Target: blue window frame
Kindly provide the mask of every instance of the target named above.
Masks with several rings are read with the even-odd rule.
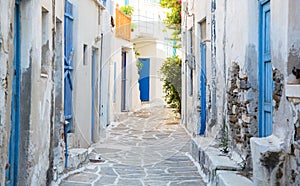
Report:
[[[259,19],[259,124],[258,129],[259,137],[264,137],[268,136],[272,134],[272,121],[273,117],[272,115],[273,109],[272,102],[273,98],[272,97],[273,91],[272,68],[271,57],[270,36],[271,22],[270,0],[260,0],[259,10],[260,14]]]

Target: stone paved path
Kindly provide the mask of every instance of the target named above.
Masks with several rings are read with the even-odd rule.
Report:
[[[175,186],[179,185],[186,186],[200,186],[205,185],[200,176],[196,167],[187,155],[189,151],[190,138],[179,124],[179,121],[171,111],[165,108],[156,106],[157,107],[145,108],[138,112],[131,114],[128,119],[118,124],[112,124],[107,131],[107,139],[105,142],[94,144],[93,156],[98,157],[99,155],[104,162],[91,162],[84,166],[81,172],[71,175],[61,182],[61,186],[115,185],[126,186],[167,186],[165,185]]]

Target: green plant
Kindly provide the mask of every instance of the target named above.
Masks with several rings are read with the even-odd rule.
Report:
[[[181,0],[161,0],[160,3],[161,7],[165,8],[169,10],[166,14],[166,19],[164,20],[164,24],[165,22],[167,28],[173,31],[172,34],[172,35],[169,39],[177,42],[179,44],[173,47],[176,48],[180,48],[181,46],[180,42],[181,40],[181,8],[182,4]]]
[[[129,16],[133,16],[132,15],[134,11],[134,8],[133,7],[129,5],[125,5],[125,6],[120,7],[121,12],[122,12],[127,15]]]
[[[221,132],[220,136],[221,135],[219,139],[220,141],[220,145],[222,149],[221,150],[222,152],[227,153],[229,152],[229,142],[228,127],[226,124],[225,119],[223,122],[222,130],[221,128]]]
[[[142,71],[141,70],[143,66],[143,65],[138,58],[139,55],[140,57],[140,53],[137,51],[136,46],[136,45],[137,44],[133,43],[133,48],[136,58],[137,58],[136,65],[138,69],[138,71]]]
[[[163,88],[164,91],[166,95],[165,96],[165,100],[170,107],[176,109],[176,112],[181,113],[181,68],[182,60],[177,56],[171,56],[173,57],[168,57],[160,69],[163,76],[162,80],[164,81]]]

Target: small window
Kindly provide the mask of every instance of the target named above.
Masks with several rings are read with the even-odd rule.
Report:
[[[41,37],[42,44],[41,49],[41,74],[47,74],[49,69],[49,63],[50,57],[49,59],[50,53],[50,46],[49,39],[50,41],[49,28],[49,15],[47,10],[43,8],[41,14],[42,14],[41,25],[41,32],[42,30]]]
[[[101,23],[101,10],[99,6],[98,8],[98,25],[102,24]]]
[[[204,19],[200,24],[200,30],[201,34],[200,32],[201,38],[201,42],[205,42],[206,38],[206,19]]]
[[[189,73],[190,77],[190,81],[189,94],[191,97],[193,94],[193,69],[188,70],[190,71],[190,75]]]
[[[87,54],[87,46],[85,43],[83,46],[83,65],[87,65],[87,58],[86,60]]]
[[[188,52],[189,54],[193,54],[193,29],[190,29],[188,32]]]

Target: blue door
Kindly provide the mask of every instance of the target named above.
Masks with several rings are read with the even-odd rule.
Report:
[[[139,72],[139,81],[140,99],[142,101],[149,101],[149,86],[150,76],[149,78],[150,72],[150,59],[148,58],[139,58],[139,60],[142,64],[142,68]]]
[[[66,145],[65,156],[65,164],[66,170],[68,167],[68,152],[67,148],[68,144],[67,133],[73,132],[72,131],[72,94],[73,86],[72,81],[73,59],[73,6],[70,2],[66,0],[65,3],[64,24],[64,114],[65,120],[68,124],[64,126],[65,141]]]
[[[11,111],[10,136],[8,154],[8,165],[6,171],[6,186],[13,186],[17,185],[18,181],[18,162],[19,154],[19,150],[20,118],[20,4],[19,0],[17,0],[15,6],[14,29],[14,54],[13,67],[14,65],[13,74],[12,94]]]
[[[92,98],[92,100],[91,107],[92,105],[91,111],[92,109],[91,116],[91,141],[94,142],[94,133],[95,129],[94,131],[95,125],[95,84],[96,86],[95,78],[96,74],[95,69],[96,71],[95,67],[96,61],[96,51],[97,50],[93,49],[92,53],[92,57],[91,74],[91,78],[92,96],[91,94]]]
[[[124,50],[122,53],[122,69],[121,67],[122,73],[121,71],[122,78],[121,87],[122,85],[121,90],[121,111],[125,111],[126,109],[126,80],[127,76],[126,71],[126,53]]]
[[[271,57],[270,36],[270,1],[266,0],[261,0],[260,11],[260,21],[259,40],[260,44],[259,53],[259,107],[259,136],[264,137],[268,136],[272,134],[272,94],[273,90],[272,69]]]
[[[206,126],[206,47],[205,43],[201,43],[200,45],[201,55],[201,74],[200,78],[201,88],[200,93],[201,91],[201,122],[199,134],[201,135],[205,134]]]
[[[73,8],[72,4],[68,1],[66,1],[65,6],[65,13],[64,22],[65,26],[64,35],[64,112],[65,120],[69,122],[66,133],[71,132],[72,128],[72,93],[73,87],[72,80],[73,60],[73,12]]]

